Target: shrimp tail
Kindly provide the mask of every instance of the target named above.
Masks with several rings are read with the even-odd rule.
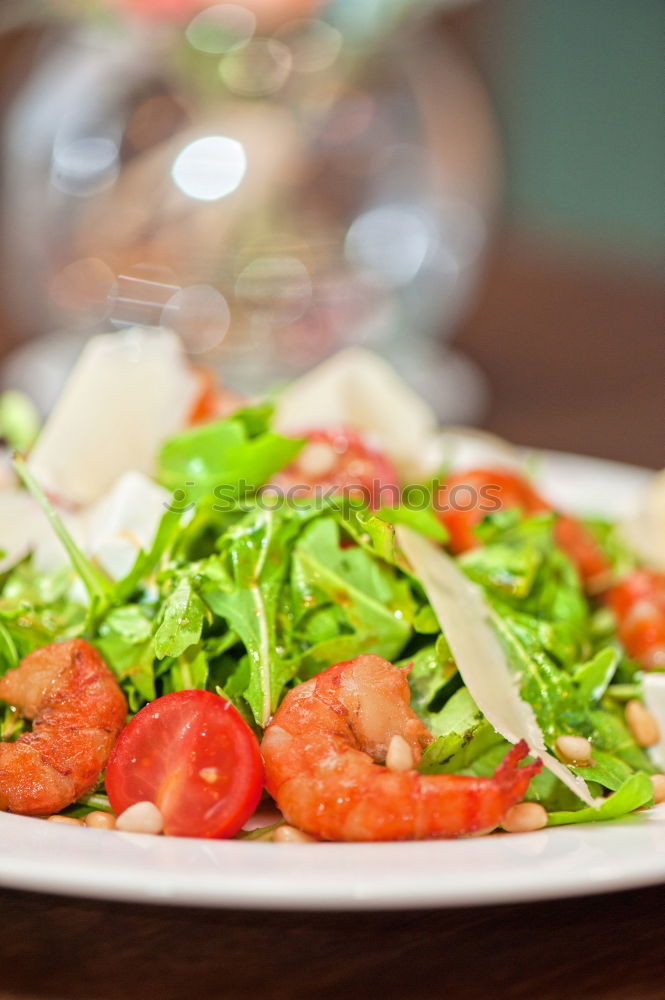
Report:
[[[538,758],[531,763],[521,767],[516,766],[530,753],[526,741],[520,740],[509,752],[494,772],[493,779],[508,792],[521,796],[525,793],[531,779],[542,770],[542,761]]]
[[[529,749],[525,740],[520,740],[505,756],[492,776],[492,781],[499,791],[507,810],[517,802],[524,798],[530,781],[541,771],[543,763],[538,757],[532,763],[518,767],[519,762],[527,756]]]
[[[517,766],[529,752],[526,741],[520,741],[506,755],[491,777],[477,778],[452,775],[422,776],[420,780],[421,789],[427,796],[432,806],[432,816],[425,821],[424,831],[427,836],[453,837],[490,832],[501,824],[508,810],[522,800],[527,791],[531,779],[541,770],[542,762],[538,760],[523,766]]]

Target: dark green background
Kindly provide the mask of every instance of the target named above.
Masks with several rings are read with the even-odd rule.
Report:
[[[665,252],[665,2],[661,0],[486,0],[475,11],[477,52],[502,126],[508,172],[508,211],[521,227],[567,243],[578,243],[586,249],[651,265]]]

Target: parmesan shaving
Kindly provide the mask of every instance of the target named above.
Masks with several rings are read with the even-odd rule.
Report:
[[[7,488],[0,490],[0,573],[4,573],[24,558],[41,542],[51,540],[52,530],[38,505],[27,492],[18,488]]]
[[[96,336],[89,341],[73,370],[61,396],[47,421],[29,458],[30,469],[48,494],[67,505],[84,506],[101,499],[124,472],[134,471],[150,475],[154,472],[155,456],[160,443],[184,426],[198,389],[179,340],[173,333],[165,330],[143,330],[137,328],[120,333]]]
[[[423,473],[422,456],[424,445],[437,431],[436,415],[415,391],[405,383],[385,360],[370,351],[360,348],[349,348],[334,355],[287,387],[276,401],[275,427],[280,433],[297,434],[311,428],[350,427],[366,435],[389,456],[404,478],[417,477]]]
[[[491,725],[512,744],[525,740],[532,753],[540,757],[544,765],[586,804],[595,808],[602,800],[593,799],[584,780],[573,775],[566,766],[549,753],[532,708],[520,696],[501,645],[489,622],[488,608],[481,592],[460,570],[452,558],[425,538],[402,526],[396,528],[396,538],[415,574],[422,584],[447,640],[461,676],[472,697]]]
[[[624,520],[620,527],[621,533],[637,554],[648,564],[659,570],[665,570],[665,469],[652,477],[634,513]]]
[[[649,748],[649,755],[656,765],[665,771],[665,674],[657,672],[642,674],[642,687],[646,708],[650,711],[657,721],[661,736],[660,741],[654,746]]]

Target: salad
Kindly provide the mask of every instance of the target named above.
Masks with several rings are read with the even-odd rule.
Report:
[[[0,513],[0,809],[70,824],[208,838],[237,837],[281,842],[415,840],[609,820],[665,800],[665,602],[663,481],[656,476],[636,517],[623,524],[561,510],[539,489],[537,473],[512,446],[476,432],[438,429],[434,415],[381,359],[361,350],[343,352],[266,401],[244,401],[189,364],[171,332],[133,330],[93,339],[84,350],[52,414],[40,430],[27,401],[13,394],[0,404],[0,431],[14,458],[3,461]]]

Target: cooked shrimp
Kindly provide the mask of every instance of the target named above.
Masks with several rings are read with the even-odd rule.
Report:
[[[640,663],[647,670],[665,668],[665,574],[645,569],[635,569],[607,593],[607,602],[615,617],[619,637],[629,655]]]
[[[117,736],[124,723],[127,709],[125,699],[115,679],[96,650],[84,640],[72,640],[39,649],[27,656],[20,665],[0,679],[0,699],[16,707],[25,718],[33,720],[32,732],[22,735],[13,743],[0,743],[0,810],[29,815],[41,815],[57,813],[94,787],[106,763]]]
[[[509,809],[523,798],[531,778],[540,770],[540,761],[518,769],[516,765],[528,752],[525,743],[513,748],[491,778],[420,774],[415,767],[432,736],[410,708],[407,673],[373,654],[335,665],[289,692],[266,730],[261,747],[266,771],[266,786],[289,823],[322,839],[341,841],[377,841],[453,837],[490,831],[499,825]],[[413,767],[397,771],[383,766],[393,736],[401,736],[411,750]]]

